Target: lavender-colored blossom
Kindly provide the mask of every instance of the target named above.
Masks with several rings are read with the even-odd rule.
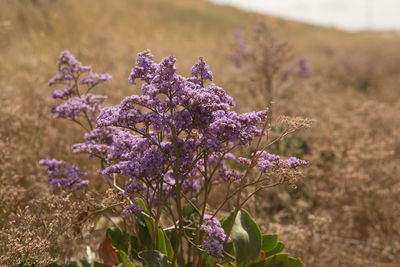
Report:
[[[65,161],[53,159],[43,159],[39,161],[39,165],[45,166],[48,173],[48,179],[53,191],[59,188],[65,189],[68,192],[72,192],[77,190],[84,186],[89,184],[89,180],[81,180],[80,176],[86,175],[86,173],[80,171],[79,164],[73,164],[68,166]]]
[[[289,167],[287,168],[297,169],[301,166],[306,166],[310,164],[307,161],[299,159],[295,157],[290,157],[289,159],[284,162],[284,166]]]
[[[58,68],[58,72],[56,76],[55,76],[49,81],[49,85],[52,85],[56,83],[69,83],[73,80],[77,80],[80,75],[86,72],[92,71],[90,66],[83,66],[69,51],[65,51],[63,52],[62,52],[57,63]]]
[[[60,90],[56,90],[52,93],[52,97],[55,99],[59,98],[60,99],[67,99],[71,97],[73,97],[77,95],[76,87],[75,86],[71,86],[67,85],[64,89]]]
[[[288,160],[284,161],[281,160],[280,156],[268,153],[268,152],[263,151],[256,154],[258,167],[262,172],[267,173],[270,169],[277,168],[285,168],[298,169],[298,167],[308,165],[308,162],[294,157],[289,158]]]
[[[213,80],[213,74],[209,69],[209,67],[205,62],[203,57],[199,57],[199,62],[193,65],[192,69],[191,70],[191,74],[197,79],[191,79],[196,83],[198,83],[203,86],[204,81],[208,80],[211,81]]]
[[[210,258],[213,257],[218,261],[222,261],[223,243],[226,237],[224,230],[219,222],[216,218],[206,214],[204,217],[204,222],[201,227],[201,230],[205,231],[208,235],[206,240],[204,242],[204,248],[207,254]]]
[[[103,82],[107,82],[111,81],[112,77],[110,74],[103,74],[95,73],[91,73],[87,75],[80,80],[80,84],[85,84],[91,87]]]
[[[91,120],[95,120],[95,115],[100,109],[100,105],[106,101],[107,97],[101,95],[86,94],[74,97],[68,99],[63,103],[59,105],[55,105],[51,106],[51,112],[54,113],[56,118],[66,118],[77,119],[82,113],[87,115]]]
[[[52,85],[56,83],[66,84],[65,88],[60,90],[55,90],[52,94],[53,99],[61,99],[65,102],[51,106],[51,112],[54,113],[56,118],[69,118],[75,120],[77,120],[80,115],[84,114],[86,119],[93,122],[100,109],[100,105],[104,103],[106,99],[105,96],[89,94],[88,92],[99,83],[109,81],[111,80],[111,75],[107,74],[89,73],[87,75],[80,79],[81,75],[91,71],[91,66],[84,66],[68,51],[61,52],[61,54],[57,64],[58,68],[58,74],[49,81],[49,85]],[[81,94],[79,91],[79,85],[84,85],[85,83],[88,87],[85,94]]]
[[[125,193],[123,193],[127,196],[134,196],[136,194],[140,193],[145,192],[146,187],[143,183],[139,182],[134,182],[125,187]]]
[[[267,173],[270,169],[274,168],[278,168],[282,166],[282,163],[280,159],[280,156],[268,153],[268,152],[263,151],[261,152],[256,154],[257,160],[257,164],[261,172]]]
[[[130,84],[134,85],[136,84],[135,80],[138,78],[148,83],[150,83],[154,76],[155,71],[157,66],[153,61],[153,56],[150,52],[150,50],[146,50],[138,54],[138,58],[136,62],[136,65],[132,70],[130,74],[128,79]]]
[[[132,217],[132,215],[137,214],[143,211],[144,209],[143,207],[138,204],[136,200],[134,200],[132,204],[127,205],[122,212],[122,216],[124,219],[128,219]]]
[[[114,135],[113,134],[117,131],[119,131],[119,129],[112,127],[99,127],[84,135],[85,142],[72,145],[71,149],[73,153],[79,153],[86,152],[93,156],[104,158],[110,153]]]
[[[69,55],[64,55],[59,66],[67,74],[72,73],[75,83],[68,84],[65,89],[54,92],[52,96],[66,100],[58,106],[53,106],[52,111],[57,117],[77,119],[81,114],[93,121],[97,113],[96,127],[84,136],[84,141],[72,146],[73,153],[86,152],[93,156],[101,158],[105,168],[98,171],[108,179],[116,175],[126,176],[128,182],[125,187],[125,197],[131,200],[135,197],[150,194],[153,206],[161,201],[166,204],[176,197],[178,184],[182,193],[190,197],[197,197],[204,183],[204,173],[206,168],[214,173],[212,183],[235,182],[243,179],[243,175],[228,167],[227,161],[235,161],[235,156],[227,152],[236,145],[246,146],[262,133],[260,129],[268,121],[268,109],[262,111],[239,114],[232,110],[235,105],[233,100],[224,89],[212,83],[204,84],[206,80],[213,81],[213,75],[202,57],[192,68],[192,77],[186,78],[176,73],[176,58],[172,56],[166,57],[159,63],[155,63],[149,49],[138,54],[138,58],[129,78],[129,82],[134,85],[137,79],[142,80],[142,94],[128,96],[118,105],[100,109],[100,105],[105,101],[105,97],[89,94],[80,94],[76,87],[87,84],[89,89],[101,82],[108,81],[111,77],[107,74],[98,74],[92,73],[80,79],[80,83],[76,84],[77,78],[86,68],[80,69],[76,60]],[[225,237],[218,220],[206,216],[203,228],[209,235],[204,244],[207,253],[220,260],[222,243]],[[260,170],[265,172],[274,167],[295,168],[303,164],[291,159],[284,163],[278,156],[261,152],[256,162]],[[136,202],[124,208],[123,217],[128,218],[140,209]],[[238,161],[250,166],[250,160],[241,158]],[[162,189],[162,194],[156,193],[156,188]]]

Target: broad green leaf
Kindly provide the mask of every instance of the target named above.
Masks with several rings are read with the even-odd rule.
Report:
[[[261,249],[261,243],[262,239],[260,230],[258,226],[250,216],[247,211],[242,209],[238,213],[233,226],[232,230],[233,242],[235,254],[236,259],[238,267],[246,266],[246,262],[250,262],[259,257]]]
[[[111,243],[116,249],[121,250],[127,253],[128,241],[127,241],[125,236],[121,231],[120,229],[116,228],[108,228],[107,231],[111,239]]]
[[[248,266],[249,267],[303,267],[303,263],[298,259],[295,259],[288,256],[288,254],[277,254],[268,258],[261,262],[255,263]]]
[[[126,232],[122,232],[119,228],[108,228],[107,231],[109,234],[111,239],[111,243],[114,247],[120,251],[124,251],[127,254],[129,254],[128,250],[129,246],[129,241],[130,243],[131,249],[131,255],[136,259],[138,259],[137,253],[139,249],[138,245],[138,241],[136,236],[130,235]],[[130,237],[130,242],[129,240],[129,235]]]
[[[163,235],[165,241],[166,249],[166,254],[168,257],[169,261],[172,261],[174,253],[172,245],[168,237],[164,231],[160,228],[163,234]],[[175,263],[175,266],[178,267],[177,263]]]
[[[231,212],[229,216],[224,220],[223,219],[222,226],[223,230],[224,228],[224,230],[226,234],[230,226],[232,220],[233,214],[233,212]]]
[[[290,257],[288,258],[287,267],[302,267],[304,266],[301,260],[298,258],[295,259],[295,258]]]
[[[148,214],[148,210],[144,202],[141,198],[136,198],[135,200],[137,201],[138,205],[144,208],[144,212]]]
[[[270,257],[265,260],[264,265],[266,267],[290,267],[288,266],[287,266],[288,258],[288,254],[277,254]]]
[[[285,244],[281,242],[278,242],[278,243],[274,249],[265,253],[267,258],[271,256],[279,253],[282,252],[285,247]]]
[[[168,259],[166,255],[163,254],[158,251],[153,250],[149,250],[147,251],[143,251],[139,253],[139,257],[143,259],[147,265],[149,267],[169,267]]]
[[[166,255],[168,255],[168,253],[167,251],[165,238],[163,230],[160,227],[158,230],[158,250],[162,253]]]
[[[214,257],[210,257],[207,255],[203,254],[202,258],[203,264],[203,266],[208,267],[212,266],[216,261]]]
[[[262,250],[267,253],[268,252],[272,250],[277,246],[278,242],[278,236],[276,235],[263,235],[262,238]]]
[[[140,240],[139,244],[141,244],[140,248],[143,250],[150,249],[152,248],[152,241],[151,234],[149,231],[147,226],[145,217],[141,214],[137,214],[135,215],[136,223],[136,231],[138,234],[139,242]]]
[[[135,267],[135,266],[132,261],[131,261],[126,253],[122,251],[119,251],[119,259],[122,264],[122,266],[120,267]]]
[[[234,254],[234,251],[233,242],[230,242],[226,243],[224,247],[224,251],[232,255]]]

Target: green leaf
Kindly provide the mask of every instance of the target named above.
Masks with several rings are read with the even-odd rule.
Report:
[[[129,238],[129,234],[125,232],[123,232],[118,228],[108,228],[107,231],[109,234],[111,239],[111,243],[116,249],[120,251],[124,251],[127,254],[129,254],[128,250],[129,246],[129,241],[131,244],[131,254],[134,258],[138,258],[137,254],[138,250],[139,250],[137,237],[132,235],[130,237],[130,241],[128,240]]]
[[[163,254],[158,251],[153,250],[149,250],[147,251],[143,251],[139,253],[139,257],[143,259],[147,265],[147,266],[152,267],[169,267],[168,259],[166,255]]]
[[[122,251],[119,251],[119,252],[118,256],[121,263],[122,263],[122,267],[135,267],[135,266],[132,261],[131,261],[126,253]]]
[[[138,198],[134,199],[137,201],[138,205],[144,208],[144,212],[148,214],[148,210],[143,200],[144,199]]]
[[[169,261],[171,261],[171,263],[174,255],[174,253],[173,248],[171,243],[168,237],[164,231],[162,230],[163,235],[165,240],[166,248],[166,254],[168,257]],[[175,266],[178,267],[177,263],[175,263]]]
[[[268,258],[264,261],[264,266],[267,267],[289,267],[287,266],[288,258],[288,254],[277,254]]]
[[[113,245],[116,249],[121,250],[127,253],[128,242],[127,241],[124,234],[123,234],[119,228],[108,228],[107,231],[109,234],[111,241],[112,247]]]
[[[281,242],[278,242],[278,243],[274,249],[270,251],[265,253],[267,258],[271,256],[279,253],[282,252],[285,247],[285,244]]]
[[[258,226],[250,216],[247,211],[242,209],[238,213],[233,226],[232,230],[233,242],[235,254],[236,259],[238,267],[246,266],[246,263],[252,261],[257,258],[260,254],[261,248],[261,239],[262,239],[260,230]]]
[[[140,245],[141,250],[150,249],[152,248],[152,239],[147,226],[145,217],[141,214],[137,214],[135,215],[136,223],[136,232],[138,233],[138,237],[140,241],[141,247]]]
[[[302,267],[304,266],[301,260],[298,258],[295,259],[295,258],[290,257],[288,258],[287,267]]]
[[[278,242],[278,236],[276,235],[263,235],[262,238],[262,250],[266,253],[272,250],[277,246]]]
[[[203,264],[203,266],[208,267],[212,266],[216,261],[217,260],[213,257],[210,258],[208,255],[203,254],[202,258]]]
[[[303,263],[299,259],[295,259],[288,256],[288,254],[277,254],[268,258],[261,262],[255,263],[248,266],[249,267],[303,267]]]
[[[160,227],[158,230],[158,250],[162,253],[166,255],[168,255],[168,253],[167,251],[165,238],[163,230]]]
[[[226,234],[230,226],[232,220],[233,214],[233,212],[231,212],[229,216],[222,222],[222,225],[221,225],[225,232]]]
[[[224,251],[232,255],[234,254],[234,251],[233,242],[229,242],[225,244],[224,247]]]

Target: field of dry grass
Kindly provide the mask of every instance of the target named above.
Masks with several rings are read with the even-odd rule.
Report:
[[[113,75],[113,80],[98,92],[109,96],[108,104],[117,104],[126,95],[137,93],[137,87],[129,86],[127,78],[139,51],[149,48],[158,60],[173,53],[178,59],[178,70],[188,70],[199,56],[203,56],[211,67],[218,83],[235,99],[238,112],[256,109],[273,101],[273,115],[300,116],[316,120],[311,128],[289,137],[274,148],[275,152],[303,157],[311,162],[295,190],[283,188],[257,196],[264,204],[248,206],[259,214],[256,219],[267,232],[279,232],[292,253],[301,257],[306,266],[397,266],[400,261],[400,77],[400,33],[349,33],[260,15],[202,1],[145,0],[95,1],[46,1],[42,0],[20,1],[0,0],[0,229],[6,230],[18,207],[23,209],[33,199],[46,199],[49,194],[46,175],[37,163],[42,158],[58,158],[85,163],[88,157],[70,153],[70,145],[81,140],[81,133],[75,128],[65,128],[65,122],[53,119],[48,110],[51,90],[46,83],[55,73],[55,63],[61,51],[68,49],[84,64],[92,65],[96,72],[106,72]],[[254,75],[252,68],[235,68],[229,56],[234,53],[235,31],[241,28],[250,41],[259,22],[265,23],[276,39],[289,43],[292,57],[282,67],[287,67],[301,57],[305,57],[311,66],[311,76],[306,79],[295,78],[276,86],[273,99],[263,99],[258,74]],[[62,260],[79,255],[85,247],[76,245],[75,250],[66,252],[58,258]],[[37,251],[48,253],[45,243]],[[3,242],[1,251],[5,252],[9,244]],[[77,211],[71,211],[69,219],[76,216]]]

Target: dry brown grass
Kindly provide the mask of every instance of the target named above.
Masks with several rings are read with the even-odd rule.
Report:
[[[27,205],[48,205],[44,200],[49,192],[44,171],[37,166],[38,159],[52,157],[85,163],[88,158],[70,154],[70,145],[81,139],[81,132],[75,128],[68,128],[65,121],[52,119],[47,107],[51,102],[47,81],[55,72],[55,63],[60,51],[70,49],[83,63],[92,65],[99,72],[110,72],[113,76],[113,81],[100,89],[100,93],[110,95],[109,104],[117,104],[124,95],[136,93],[137,89],[128,85],[127,78],[137,52],[150,47],[157,59],[173,53],[178,59],[178,68],[187,71],[198,56],[203,56],[211,66],[218,84],[225,88],[235,98],[238,111],[249,110],[263,106],[254,76],[243,73],[238,76],[227,56],[231,51],[234,31],[239,27],[249,34],[259,21],[264,21],[273,29],[276,38],[288,42],[294,55],[307,57],[312,66],[312,78],[305,80],[295,80],[276,88],[272,114],[313,118],[315,122],[312,128],[289,138],[274,149],[285,155],[295,154],[312,161],[296,191],[281,190],[263,195],[263,203],[257,207],[258,221],[269,231],[279,231],[290,250],[298,254],[308,266],[395,266],[400,260],[400,213],[400,138],[399,102],[400,58],[398,51],[400,36],[394,33],[347,33],[244,12],[232,8],[216,6],[202,1],[143,0],[99,1],[14,1],[0,0],[0,227],[13,237],[18,237],[18,230],[5,226],[15,221]],[[29,251],[21,250],[43,264],[48,257],[56,257],[48,246],[59,241],[47,236],[31,236],[46,243]],[[29,229],[29,223],[39,219],[28,213],[30,219],[19,229]],[[73,224],[79,209],[72,209],[69,224]],[[99,187],[102,181],[93,173],[92,180]],[[6,239],[6,246],[14,245],[16,240]],[[52,221],[54,217],[49,213],[46,218]],[[83,242],[76,250],[82,251]],[[58,258],[71,256],[73,252]],[[33,204],[30,199],[38,200]]]

